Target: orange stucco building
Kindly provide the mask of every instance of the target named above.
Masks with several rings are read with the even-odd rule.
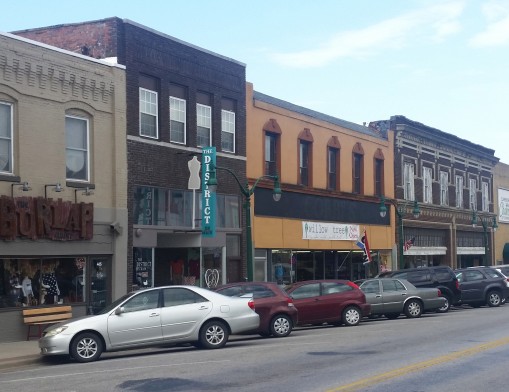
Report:
[[[271,200],[272,182],[267,179],[260,180],[254,191],[253,242],[255,251],[254,280],[267,280],[288,282],[307,279],[338,278],[357,279],[377,273],[380,269],[392,268],[392,253],[395,235],[390,223],[394,221],[394,216],[381,217],[379,213],[380,197],[392,198],[394,193],[392,135],[304,108],[255,91],[249,82],[246,89],[247,137],[247,175],[251,186],[262,176],[278,175],[281,183],[282,197],[278,203]],[[366,230],[373,261],[366,265],[361,249],[356,244]]]

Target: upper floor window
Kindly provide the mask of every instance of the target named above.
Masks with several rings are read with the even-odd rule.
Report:
[[[476,179],[469,179],[469,196],[470,208],[474,210],[477,210],[477,200],[476,193],[477,183]]]
[[[403,178],[404,184],[404,199],[407,200],[413,200],[415,199],[414,194],[414,164],[409,162],[405,162],[404,165],[404,173]]]
[[[71,116],[65,116],[66,138],[66,177],[68,180],[89,181],[89,123],[88,119]]]
[[[0,172],[8,173],[12,173],[13,169],[13,114],[13,109],[11,104],[0,102]]]
[[[426,203],[431,203],[433,202],[432,197],[432,168],[428,167],[423,167],[423,202]]]
[[[333,190],[337,190],[337,184],[338,168],[339,158],[338,160],[339,151],[338,149],[329,147],[328,150],[328,189]]]
[[[381,149],[377,149],[374,158],[375,158],[374,162],[375,186],[374,190],[376,196],[382,196],[384,193],[384,157]]]
[[[221,110],[222,119],[221,140],[221,145],[222,151],[231,152],[235,152],[235,113],[231,111],[225,110]]]
[[[278,123],[275,119],[270,119],[263,125],[264,149],[263,153],[264,165],[264,175],[276,175],[280,174],[280,164],[281,158],[280,139],[282,133]]]
[[[363,160],[364,156],[364,151],[360,143],[356,143],[353,149],[352,164],[352,189],[353,193],[359,194],[363,194],[363,178],[364,164]]]
[[[488,182],[484,182],[483,180],[482,185],[482,190],[481,188],[482,194],[482,211],[489,211],[489,203],[490,205],[489,198],[489,186]]]
[[[449,173],[445,171],[440,171],[440,204],[446,207],[449,203],[448,189],[449,181]]]
[[[170,96],[169,100],[170,112],[170,142],[185,144],[186,142],[186,101],[183,99]]]
[[[264,175],[277,175],[277,163],[278,151],[277,147],[279,138],[279,135],[267,132],[265,135],[265,168]]]
[[[140,121],[140,135],[153,138],[158,138],[158,93],[155,91],[153,91],[140,87],[139,92]]]
[[[310,158],[309,160],[310,150],[310,143],[301,140],[299,144],[299,185],[309,186],[309,166]]]
[[[212,130],[211,114],[212,108],[209,106],[201,104],[197,104],[197,147],[206,147],[211,146]]]
[[[300,133],[298,137],[299,141],[299,162],[298,185],[311,186],[312,182],[312,149],[313,137],[309,128],[304,128]]]
[[[459,208],[463,208],[463,193],[464,181],[463,176],[457,175],[455,177],[455,185],[456,203],[456,207]]]

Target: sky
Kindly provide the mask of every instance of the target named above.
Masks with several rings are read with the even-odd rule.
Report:
[[[255,1],[227,0],[152,0],[145,2],[125,0],[52,1],[18,0],[3,3],[0,18],[0,31],[7,32],[31,28],[117,17],[128,19],[197,46],[246,64],[246,79],[253,84],[256,91],[345,120],[360,124],[400,115],[491,149],[502,162],[509,164],[509,147],[503,143],[509,139],[509,123],[503,117],[509,110],[509,0],[259,0]]]

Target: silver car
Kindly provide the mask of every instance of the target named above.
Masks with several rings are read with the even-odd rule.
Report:
[[[175,343],[192,343],[200,347],[212,349],[223,347],[228,342],[229,335],[257,329],[259,325],[259,316],[254,310],[253,298],[237,297],[230,297],[194,286],[167,286],[133,292],[122,297],[96,315],[74,319],[47,327],[39,341],[39,346],[42,355],[69,355],[79,362],[90,362],[98,359],[103,351],[111,351],[155,345]]]
[[[360,284],[360,288],[365,294],[367,302],[371,304],[371,315],[383,315],[390,319],[396,318],[403,313],[410,318],[417,318],[421,316],[423,312],[430,311],[435,311],[444,306],[446,302],[445,298],[441,296],[440,290],[436,288],[418,288],[406,280],[393,278],[377,278],[365,280]]]

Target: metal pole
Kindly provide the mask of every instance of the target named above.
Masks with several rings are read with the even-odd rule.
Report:
[[[251,216],[251,203],[250,199],[251,193],[249,190],[245,195],[245,202],[244,206],[245,206],[246,222],[246,226],[247,258],[247,280],[251,282],[253,279],[254,270],[253,249],[252,239]]]
[[[404,253],[403,244],[404,246],[403,239],[403,218],[401,212],[397,209],[399,208],[395,207],[396,215],[397,215],[398,227],[398,257],[399,267],[400,269],[404,269]]]

